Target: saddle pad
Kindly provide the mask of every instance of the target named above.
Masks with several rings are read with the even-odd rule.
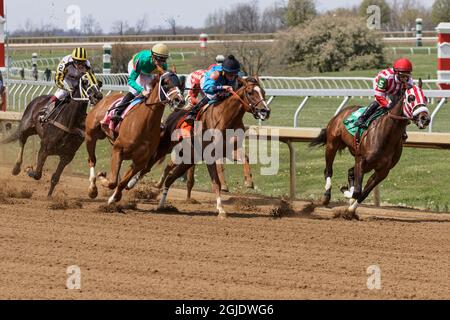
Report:
[[[370,125],[371,123],[383,115],[387,113],[388,110],[385,108],[378,108],[376,112],[365,122],[365,128],[358,127],[354,125],[354,124],[360,116],[364,113],[367,108],[368,107],[362,107],[351,113],[345,120],[344,118],[343,123],[348,132],[354,137],[356,133],[359,128],[359,136],[362,137],[362,135]]]
[[[103,119],[100,123],[109,127],[110,130],[118,132],[120,127],[121,121],[118,123],[117,127],[114,127],[114,123],[111,121],[111,117],[112,117],[115,111],[115,106],[122,101],[122,98],[118,98],[120,99],[115,100],[111,106],[106,113],[104,118]],[[144,100],[141,98],[134,98],[128,106],[124,111],[121,116],[122,119],[126,118],[125,117],[134,106],[142,102]]]

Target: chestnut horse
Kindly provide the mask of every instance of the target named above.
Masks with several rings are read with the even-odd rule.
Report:
[[[175,165],[164,181],[162,195],[158,208],[163,209],[168,194],[168,190],[174,181],[185,173],[190,168],[195,165],[194,153],[199,150],[194,150],[193,140],[200,136],[208,130],[213,129],[221,134],[222,141],[225,141],[226,133],[226,129],[242,129],[242,119],[245,113],[249,112],[257,119],[265,120],[269,118],[270,114],[270,109],[265,101],[265,92],[260,86],[258,81],[253,78],[248,78],[243,80],[240,88],[230,97],[213,106],[209,106],[201,115],[194,128],[200,124],[202,131],[197,135],[192,134],[187,146],[190,148],[190,155],[186,162],[183,161]],[[156,162],[167,154],[179,143],[177,139],[172,139],[177,128],[177,125],[187,112],[186,110],[178,110],[170,115],[167,120],[167,126],[157,152],[148,164],[146,170],[149,170]],[[225,218],[226,214],[221,201],[221,183],[217,171],[216,161],[220,158],[218,154],[214,154],[211,162],[207,163],[208,172],[212,181],[212,189],[216,195],[217,207],[220,218]],[[206,141],[202,140],[200,144],[202,155],[206,148],[211,149],[211,146],[217,145],[212,141]],[[227,155],[226,144],[223,144],[223,155]],[[236,150],[234,144],[233,153]],[[232,143],[236,143],[235,139]]]
[[[350,199],[350,205],[343,218],[357,218],[356,209],[366,198],[374,187],[386,178],[390,171],[400,159],[403,147],[402,134],[411,120],[421,129],[425,129],[430,122],[430,118],[426,99],[421,88],[422,84],[419,80],[419,86],[414,86],[406,90],[405,94],[395,97],[394,102],[395,106],[387,113],[371,123],[368,128],[362,135],[359,144],[355,147],[355,139],[346,129],[343,122],[351,113],[357,110],[360,106],[352,106],[344,109],[330,120],[326,128],[321,131],[320,135],[311,142],[309,146],[326,145],[326,150],[325,154],[326,166],[324,173],[326,182],[324,195],[322,201],[324,205],[328,205],[331,198],[331,178],[333,174],[333,163],[337,152],[347,147],[355,159],[355,166],[348,170],[348,188],[341,189],[346,197]],[[363,175],[373,170],[374,171],[362,190]]]
[[[88,72],[81,77],[77,88],[74,88],[74,93],[69,96],[51,111],[48,122],[42,123],[39,120],[39,112],[48,102],[52,95],[46,95],[37,97],[29,103],[24,112],[17,131],[10,137],[5,139],[2,143],[7,143],[19,140],[20,146],[20,150],[12,174],[17,175],[20,173],[23,160],[23,152],[28,138],[33,135],[39,135],[41,142],[37,160],[36,169],[28,168],[27,172],[29,176],[37,180],[41,179],[44,165],[48,156],[53,155],[59,155],[59,162],[57,167],[51,178],[51,184],[47,196],[51,196],[57,184],[64,169],[72,160],[84,140],[84,121],[86,117],[86,112],[89,102],[94,105],[104,97],[100,90],[102,84],[89,74]]]
[[[90,167],[90,179],[89,196],[94,199],[98,193],[96,183],[95,167],[96,161],[95,152],[96,140],[108,137],[113,145],[109,181],[103,173],[99,175],[103,186],[116,190],[107,202],[110,204],[121,200],[122,192],[131,178],[144,168],[155,151],[159,143],[160,135],[160,124],[165,105],[169,104],[177,107],[184,104],[184,98],[180,89],[181,85],[178,76],[172,72],[165,72],[164,74],[155,76],[151,84],[152,89],[151,94],[140,103],[133,107],[122,121],[119,132],[116,138],[105,127],[100,124],[112,102],[117,99],[119,95],[108,97],[99,103],[88,115],[86,121],[86,144],[89,158],[88,163]],[[124,160],[132,160],[132,164],[123,177],[119,180],[119,171]]]

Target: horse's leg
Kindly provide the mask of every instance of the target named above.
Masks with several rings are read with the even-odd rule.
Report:
[[[161,175],[159,180],[155,185],[155,187],[159,189],[162,188],[163,185],[165,180],[169,174],[171,170],[175,167],[175,164],[169,159]]]
[[[126,190],[130,190],[131,189],[149,172],[150,172],[151,168],[166,155],[166,150],[158,150],[155,156],[151,157],[144,169],[143,169],[130,179],[130,180],[127,185]],[[160,184],[162,185],[163,180]]]
[[[158,207],[158,209],[162,209],[164,206],[167,197],[168,191],[173,182],[185,173],[188,169],[194,165],[195,164],[188,164],[182,163],[178,165],[175,165],[174,169],[171,171],[165,179],[163,185],[162,197],[161,198]]]
[[[219,177],[217,172],[217,168],[215,163],[212,164],[208,164],[207,166],[208,170],[212,183],[212,188],[214,192],[216,195],[217,209],[219,212],[219,218],[225,218],[228,216],[223,208],[221,198],[221,186]]]
[[[74,156],[70,157],[60,156],[60,159],[56,170],[53,174],[51,180],[51,185],[47,197],[51,197],[56,186],[60,179],[60,177],[65,167],[72,161],[73,157]]]
[[[243,160],[243,165],[245,181],[245,185],[247,188],[254,189],[254,185],[252,176],[251,169],[249,163],[249,159],[247,155],[245,153]]]
[[[46,148],[43,142],[41,140],[41,145],[38,154],[37,161],[36,170],[29,169],[27,173],[28,173],[28,175],[36,180],[40,180],[42,176],[42,172],[47,156],[48,156]]]
[[[120,201],[122,197],[122,192],[125,188],[129,182],[136,174],[142,170],[146,163],[142,163],[136,164],[134,161],[128,170],[124,175],[122,178],[118,178],[118,182],[114,192],[108,200],[108,204],[112,204],[112,203]]]
[[[192,167],[188,169],[187,174],[187,200],[190,200],[191,198],[191,194],[193,187],[195,183],[195,179],[194,175],[195,171],[195,165],[192,166]]]
[[[229,192],[229,189],[227,184],[226,181],[224,173],[224,163],[223,165],[222,161],[217,161],[216,164],[216,169],[221,185],[221,191],[225,192]]]
[[[361,156],[357,156],[355,159],[354,176],[355,182],[354,191],[352,197],[352,199],[350,199],[350,205],[348,209],[348,212],[352,215],[354,215],[359,204],[357,200],[361,196],[362,192],[362,185],[364,173],[363,172],[363,159]]]
[[[366,184],[361,194],[356,203],[361,204],[367,197],[373,189],[375,187],[382,181],[386,178],[390,170],[391,169],[385,169],[381,170],[377,170],[371,175]]]
[[[235,138],[235,148],[233,151],[234,161],[240,161],[243,163],[244,179],[244,185],[248,188],[249,188],[253,189],[254,187],[251,171],[249,163],[249,159],[247,155],[243,151],[242,144],[241,146],[237,146],[237,141]],[[222,178],[221,181],[222,183]],[[223,191],[223,186],[222,189]]]
[[[346,198],[351,199],[353,195],[354,189],[354,183],[355,179],[354,172],[354,167],[353,167],[348,170],[348,187],[346,191],[345,188],[342,188],[343,193]]]
[[[111,162],[110,174],[110,178],[108,179],[102,176],[98,176],[101,180],[102,185],[110,189],[114,189],[116,188],[118,183],[120,170],[123,159],[122,158],[122,150],[120,147],[116,147],[114,146],[112,151]]]
[[[12,175],[17,175],[20,173],[22,162],[23,164],[23,156],[25,145],[29,136],[22,133],[19,139],[20,150],[18,154],[18,156],[16,162],[12,171]]]
[[[324,171],[325,181],[326,179],[325,188],[325,192],[322,199],[322,204],[326,206],[327,205],[329,204],[331,197],[331,193],[332,183],[331,179],[333,174],[333,164],[336,154],[338,150],[337,146],[332,142],[328,142],[326,145],[326,154],[325,152],[326,167]]]
[[[88,164],[90,168],[90,175],[89,179],[90,183],[88,196],[92,199],[96,198],[98,194],[98,190],[96,184],[96,176],[95,172],[96,160],[96,156],[95,151],[96,147],[97,137],[96,137],[86,134],[85,138],[87,151],[88,153]]]

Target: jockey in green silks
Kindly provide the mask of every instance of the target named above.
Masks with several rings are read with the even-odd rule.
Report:
[[[167,65],[166,61],[169,56],[168,46],[162,43],[158,43],[153,46],[151,51],[147,50],[141,51],[133,56],[128,65],[128,75],[129,73],[128,81],[129,91],[122,100],[115,108],[115,112],[111,120],[117,124],[121,119],[121,115],[128,105],[136,96],[142,95],[147,98],[151,92],[150,84],[158,70],[158,67],[164,70],[167,70]]]

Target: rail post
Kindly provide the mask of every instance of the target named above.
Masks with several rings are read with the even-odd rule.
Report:
[[[421,47],[422,45],[422,20],[421,18],[417,18],[416,21],[416,45],[417,47]]]
[[[112,48],[111,44],[106,44],[104,45],[103,46],[103,73],[106,74],[110,74],[111,72],[111,56]]]

